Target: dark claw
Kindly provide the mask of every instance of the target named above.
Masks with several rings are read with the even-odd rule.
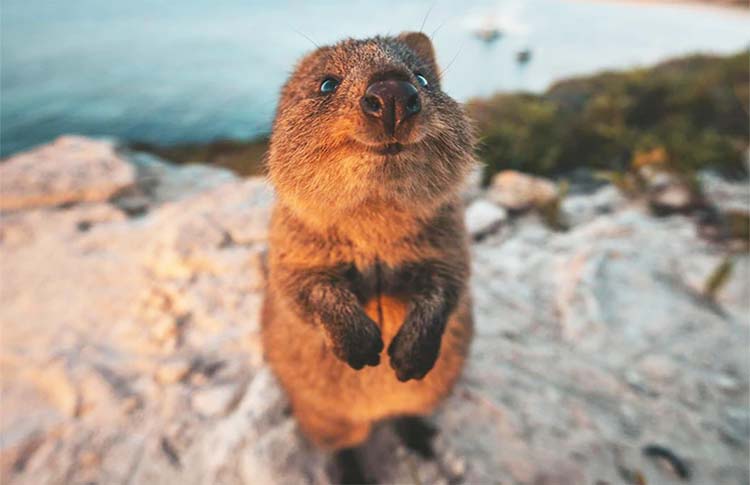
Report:
[[[391,367],[396,371],[396,376],[399,381],[405,382],[411,379],[422,380],[433,367],[439,354],[442,332],[438,330],[443,326],[432,323],[427,324],[411,321],[407,321],[391,343],[388,349]]]
[[[366,366],[377,366],[380,362],[380,353],[384,347],[380,330],[375,323],[363,314],[359,320],[350,321],[335,327],[336,333],[332,335],[335,355],[355,370],[360,370]]]
[[[394,367],[393,360],[391,366],[396,370],[396,374],[397,378],[400,382],[406,382],[411,379],[418,380],[423,379],[432,367],[424,371],[420,372],[415,369],[401,369]]]

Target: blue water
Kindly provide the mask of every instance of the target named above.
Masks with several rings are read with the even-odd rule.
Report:
[[[249,138],[268,131],[278,90],[296,59],[316,43],[323,44],[345,37],[418,30],[429,12],[423,31],[433,33],[440,63],[446,67],[444,88],[459,100],[503,90],[543,90],[558,78],[605,69],[646,65],[671,56],[698,51],[724,53],[747,47],[750,37],[747,13],[703,7],[564,0],[448,1],[373,1],[333,0],[319,4],[304,1],[198,0],[167,1],[147,0],[2,0],[1,50],[0,151],[4,156],[69,132],[167,144],[223,138]],[[490,46],[476,39],[471,31],[488,23],[501,26],[506,35]],[[516,53],[527,46],[534,52],[530,63],[522,67],[516,63]]]

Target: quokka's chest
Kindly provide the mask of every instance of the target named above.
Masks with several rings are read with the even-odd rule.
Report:
[[[391,297],[403,300],[408,300],[410,293],[415,289],[410,287],[410,277],[408,265],[394,267],[387,264],[377,258],[375,261],[365,266],[352,265],[347,274],[351,287],[363,305],[368,301],[382,297]]]

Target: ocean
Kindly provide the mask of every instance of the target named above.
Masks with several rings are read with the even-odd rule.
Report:
[[[141,141],[164,145],[220,139],[250,139],[269,131],[278,90],[298,58],[312,48],[344,38],[422,30],[432,36],[444,74],[444,89],[460,101],[501,91],[542,91],[558,79],[602,70],[644,66],[672,57],[694,52],[731,53],[747,47],[750,41],[750,15],[740,11],[691,5],[630,3],[584,0],[428,1],[381,0],[374,2],[336,0],[321,2],[249,0],[179,1],[135,0],[123,1],[79,0],[1,0],[0,27],[0,153],[3,157],[67,133],[114,137],[127,141]],[[490,44],[477,38],[474,31],[492,25],[500,31],[501,37]],[[532,57],[527,64],[518,63],[518,52],[528,49]]]

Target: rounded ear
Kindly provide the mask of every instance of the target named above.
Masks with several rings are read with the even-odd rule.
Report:
[[[397,39],[406,44],[420,59],[431,67],[437,72],[439,70],[437,66],[434,49],[430,38],[422,32],[404,32],[397,37]]]

